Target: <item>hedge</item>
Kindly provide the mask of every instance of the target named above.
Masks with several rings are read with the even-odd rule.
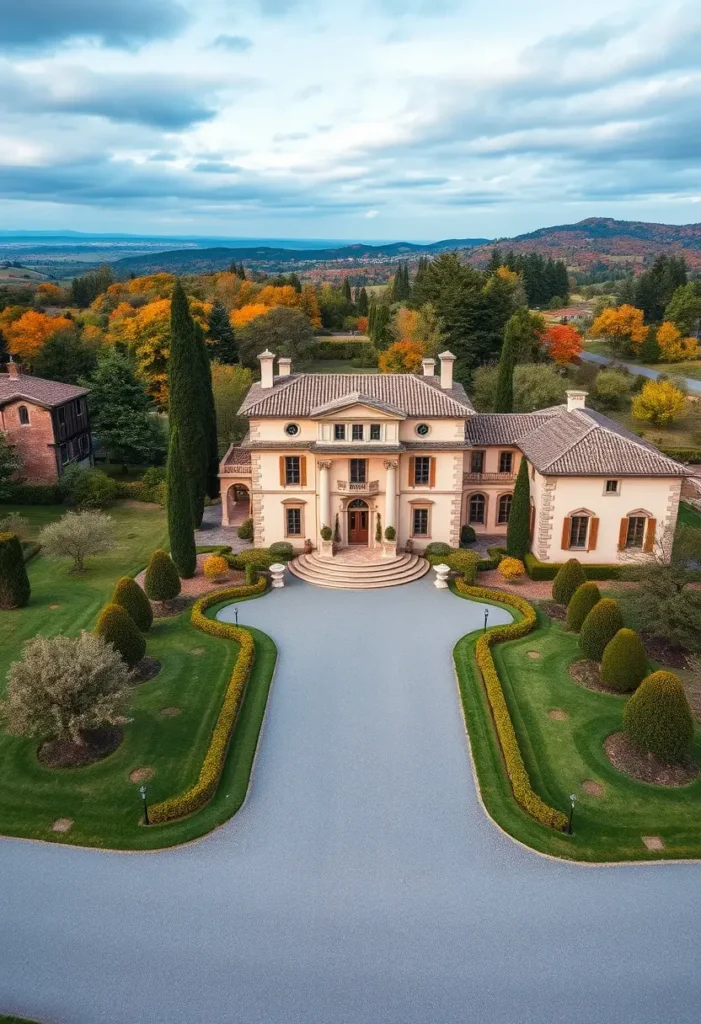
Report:
[[[247,565],[253,565],[260,570],[267,570],[278,560],[273,556],[268,548],[250,548],[236,554],[227,556],[227,559],[232,567],[239,570],[245,570]]]
[[[44,506],[62,504],[65,496],[63,488],[58,484],[50,485],[13,484],[4,488],[4,495],[0,500],[0,504],[11,504]]]
[[[371,342],[353,339],[346,341],[326,341],[322,340],[314,342],[310,351],[310,360],[340,360],[367,359],[366,366],[375,366],[377,362],[376,352]]]
[[[659,449],[664,455],[681,462],[689,464],[697,464],[701,463],[701,448],[686,448],[664,447]]]
[[[265,592],[268,582],[262,578],[255,586],[238,586],[215,591],[197,600],[193,606],[191,620],[194,627],[215,636],[236,641],[239,645],[239,651],[217,720],[214,726],[208,749],[202,764],[197,782],[186,792],[149,807],[150,821],[155,824],[170,822],[198,811],[210,800],[216,791],[224,767],[231,735],[242,703],[255,654],[255,644],[251,633],[245,628],[211,619],[204,614],[207,608],[222,601],[239,599],[259,595]]]
[[[493,627],[480,635],[475,646],[475,657],[483,679],[507,773],[515,798],[521,807],[538,821],[548,827],[561,831],[567,828],[567,816],[544,802],[533,790],[525,766],[506,700],[490,650],[492,645],[522,637],[531,632],[536,623],[536,611],[530,603],[517,595],[480,587],[467,586],[460,580],[456,580],[456,589],[461,595],[479,600],[488,600],[514,607],[523,614],[523,620],[503,626]]]
[[[531,580],[544,581],[552,581],[565,563],[542,563],[529,551],[525,556],[524,562],[527,573]],[[620,566],[609,564],[587,564],[582,566],[587,580],[612,580],[620,578],[621,570]]]

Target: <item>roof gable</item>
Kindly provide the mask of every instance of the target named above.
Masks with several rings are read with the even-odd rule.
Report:
[[[358,415],[363,415],[369,412],[373,414],[380,412],[393,419],[403,419],[407,416],[401,409],[396,406],[360,393],[353,393],[312,409],[309,414],[312,418],[321,418],[342,413],[349,416],[355,415],[358,409]]]
[[[47,380],[22,373],[15,378],[4,372],[0,377],[0,406],[16,400],[23,400],[49,408],[53,408],[73,399],[88,394],[88,389],[73,385]]]

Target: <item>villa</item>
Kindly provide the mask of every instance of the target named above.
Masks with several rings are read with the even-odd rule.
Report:
[[[585,391],[567,391],[567,404],[527,414],[477,414],[462,386],[453,381],[454,355],[442,352],[438,375],[434,359],[423,360],[423,374],[292,374],[290,359],[280,358],[274,374],[275,356],[267,350],[260,355],[261,380],[251,388],[240,410],[250,421],[250,431],[239,446],[230,448],[221,463],[222,522],[225,526],[251,512],[256,547],[287,540],[300,549],[307,537],[322,555],[331,556],[331,544],[320,536],[323,526],[335,531],[335,550],[367,548],[366,559],[396,556],[396,550],[421,553],[432,540],[458,547],[465,524],[484,538],[506,534],[515,480],[522,459],[529,463],[532,552],[543,562],[561,562],[574,554],[583,563],[612,563],[654,551],[668,558],[686,468],[604,415],[587,408]],[[384,533],[393,526],[397,538],[388,544]]]

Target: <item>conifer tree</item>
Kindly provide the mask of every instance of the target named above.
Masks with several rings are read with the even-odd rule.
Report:
[[[348,277],[345,277],[343,283],[343,289],[342,287],[343,294],[346,304],[350,307],[352,307],[353,303],[352,293],[350,283]]]
[[[214,349],[214,354],[220,362],[230,365],[238,363],[238,356],[235,335],[226,309],[221,302],[215,300],[208,321],[208,336],[215,342]]]
[[[359,316],[368,316],[369,310],[368,294],[366,289],[364,286],[358,290],[356,290],[356,300]]]
[[[651,325],[648,329],[647,335],[641,346],[638,357],[641,362],[646,364],[659,362],[662,354],[657,338],[657,329]]]
[[[211,366],[203,331],[196,322],[194,328],[199,351],[199,369],[201,377],[202,413],[205,427],[207,456],[207,474],[206,479],[207,495],[211,498],[215,498],[219,493],[219,466],[216,412],[213,391]]]
[[[526,458],[522,457],[513,494],[507,529],[507,552],[509,556],[523,561],[530,545],[530,487],[528,473],[528,464]]]
[[[513,378],[516,361],[515,340],[513,332],[508,329],[509,325],[507,323],[498,368],[495,411],[499,413],[513,413]]]
[[[210,426],[206,409],[208,401],[202,363],[201,343],[189,310],[188,301],[180,281],[176,281],[171,301],[171,343],[169,363],[169,414],[171,430],[177,426],[179,434],[179,448],[184,470],[182,484],[189,495],[192,511],[191,521],[194,526],[199,526],[203,513],[209,466],[209,450],[208,441]]]
[[[13,533],[0,533],[0,610],[19,608],[27,604],[30,596],[30,585],[26,569],[21,543],[17,535]]]
[[[196,567],[196,550],[191,496],[189,491],[185,461],[181,452],[179,426],[175,422],[171,427],[167,469],[167,517],[171,556],[181,578],[189,578],[194,575]]]

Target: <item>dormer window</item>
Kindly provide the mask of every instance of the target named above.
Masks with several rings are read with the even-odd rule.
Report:
[[[381,441],[381,424],[370,424],[370,441]]]
[[[363,424],[352,424],[352,441],[357,442],[362,442],[364,438],[364,428]]]
[[[346,425],[342,423],[334,424],[334,441],[344,441],[346,434]]]

